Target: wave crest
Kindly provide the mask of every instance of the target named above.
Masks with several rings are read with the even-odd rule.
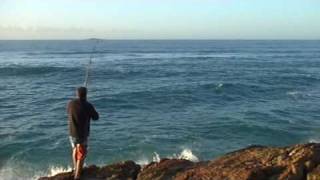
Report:
[[[52,166],[49,170],[48,176],[53,176],[60,173],[68,172],[72,171],[72,168],[69,166],[65,168],[66,167],[58,166]]]
[[[194,154],[193,153],[190,149],[184,149],[178,154],[173,154],[172,156],[168,156],[164,158],[173,159],[181,159],[188,160],[194,162],[199,162],[199,158]],[[146,158],[142,158],[136,161],[137,164],[142,165],[146,165],[150,163],[151,162],[161,162],[159,161],[163,158],[156,152],[155,151],[152,157],[152,161],[151,161]]]

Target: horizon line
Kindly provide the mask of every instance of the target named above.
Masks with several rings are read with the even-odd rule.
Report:
[[[247,38],[249,39],[243,38],[216,38],[209,39],[197,38],[169,38],[158,38],[153,39],[147,38],[122,38],[124,39],[116,38],[81,38],[67,39],[69,38],[61,39],[52,39],[48,38],[50,39],[0,39],[0,41],[88,41],[92,40],[111,41],[320,41],[320,37],[319,39],[310,39],[296,38],[298,39],[290,38],[278,38],[273,39],[259,38],[253,39],[255,38]]]

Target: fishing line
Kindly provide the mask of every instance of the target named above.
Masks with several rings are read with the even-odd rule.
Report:
[[[94,59],[94,54],[96,50],[99,40],[96,40],[96,41],[93,48],[91,53],[89,59],[88,63],[86,67],[86,71],[84,83],[84,87],[86,87],[87,89],[89,78],[90,69],[92,62],[93,57]]]

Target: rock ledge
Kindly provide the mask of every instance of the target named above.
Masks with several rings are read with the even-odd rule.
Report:
[[[94,165],[86,167],[83,172],[82,179],[85,180],[171,180],[169,179],[178,180],[306,180],[320,180],[320,144],[313,143],[302,144],[286,147],[274,147],[252,146],[233,152],[227,154],[211,161],[192,162],[187,160],[177,159],[163,159],[159,162],[153,162],[143,167],[136,164],[132,161],[127,161],[102,167],[98,167]],[[42,177],[38,180],[72,180],[72,175],[71,171],[66,173],[61,173],[51,177]]]

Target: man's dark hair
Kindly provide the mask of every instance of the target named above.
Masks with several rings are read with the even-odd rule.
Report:
[[[87,93],[87,88],[85,87],[81,87],[77,88],[78,97],[81,99],[86,99]]]

